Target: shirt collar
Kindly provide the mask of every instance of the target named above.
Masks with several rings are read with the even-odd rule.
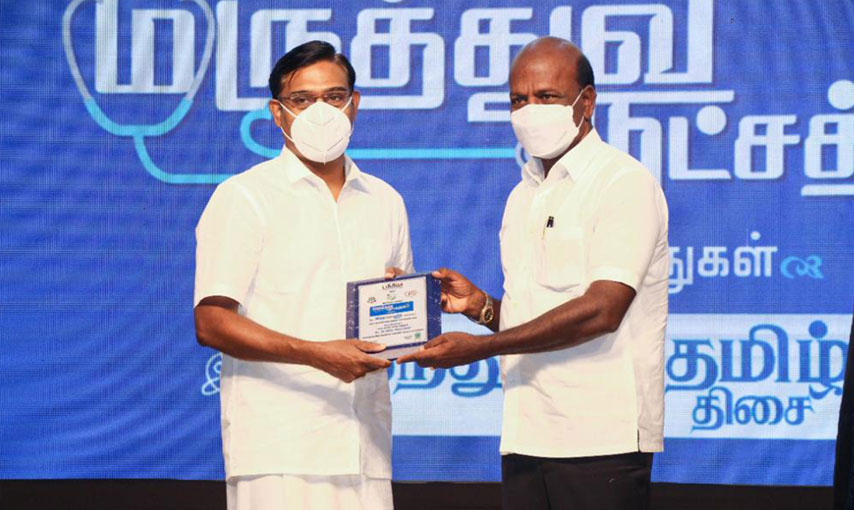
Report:
[[[307,180],[311,182],[316,179],[320,179],[292,152],[284,145],[279,156],[286,176],[289,182],[293,184],[301,180]],[[345,154],[344,170],[345,172],[345,187],[350,186],[354,186],[363,190],[367,190],[367,184],[364,175],[350,157]]]
[[[555,163],[550,171],[550,175],[554,175],[558,178],[562,178],[567,175],[577,182],[586,171],[604,143],[594,127],[582,140]],[[532,158],[522,167],[522,179],[539,185],[544,179],[544,169],[540,158]]]

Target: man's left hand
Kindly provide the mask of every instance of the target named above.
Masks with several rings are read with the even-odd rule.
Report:
[[[420,366],[431,368],[449,368],[474,362],[492,356],[488,351],[490,341],[486,338],[459,332],[449,332],[433,339],[426,343],[419,351],[405,355],[397,359],[398,364],[414,361]]]
[[[406,274],[402,269],[395,267],[387,267],[385,271],[384,278],[388,280],[389,279],[393,279],[397,277],[397,276],[401,276]]]

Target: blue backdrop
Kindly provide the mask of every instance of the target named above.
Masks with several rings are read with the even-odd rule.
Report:
[[[284,51],[308,39],[328,39],[352,58],[363,98],[349,154],[367,171],[390,182],[407,200],[417,268],[457,267],[494,295],[502,291],[497,234],[505,198],[519,178],[521,155],[508,121],[507,71],[518,48],[538,35],[555,34],[577,42],[593,63],[599,96],[595,123],[604,139],[640,158],[661,181],[670,205],[671,313],[668,331],[666,451],[656,457],[654,480],[673,482],[825,485],[831,482],[834,441],[854,289],[854,2],[677,0],[655,3],[630,1],[427,1],[77,0],[1,3],[0,14],[0,478],[222,478],[218,415],[218,355],[195,343],[191,310],[194,263],[194,226],[216,182],[278,153],[282,139],[265,109],[268,70]],[[495,359],[447,371],[391,368],[395,413],[395,478],[402,480],[497,480],[500,385]],[[446,316],[445,328],[473,329],[467,322]]]

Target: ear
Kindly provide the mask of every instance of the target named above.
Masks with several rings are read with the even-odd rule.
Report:
[[[582,93],[581,99],[583,106],[583,115],[586,120],[591,120],[594,114],[597,94],[595,88],[591,86],[587,86]]]
[[[358,109],[360,102],[360,91],[354,90],[352,94],[351,105],[351,111],[349,117],[350,117],[351,125],[355,121]]]
[[[268,108],[276,125],[281,128],[283,127],[282,123],[283,121],[281,116],[285,114],[282,106],[276,100],[272,99],[268,103]]]

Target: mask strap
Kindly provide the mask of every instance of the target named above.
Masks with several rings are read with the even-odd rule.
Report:
[[[298,116],[297,115],[290,111],[282,102],[277,99],[276,98],[276,102],[280,104],[284,111],[288,112],[292,117],[296,118]],[[282,122],[280,126],[279,125],[280,129],[285,137],[286,138],[293,143],[295,143],[293,139],[286,133],[283,127],[284,122]]]
[[[587,87],[585,86],[578,94],[574,101],[573,102],[569,107],[571,109],[573,108],[580,98],[583,92]],[[578,125],[576,127],[580,129],[581,126],[584,122],[585,118],[583,114],[582,113],[582,118]]]
[[[573,102],[570,106],[570,107],[574,107],[574,106],[580,98],[582,94],[587,87],[585,86],[586,87],[582,88]]]
[[[276,98],[276,102],[280,104],[280,106],[294,118],[295,118],[299,115],[293,113],[293,112],[286,107],[282,102],[277,99]]]
[[[351,105],[353,97],[351,93],[350,97],[345,105],[340,109],[339,110],[342,114],[346,115],[343,111]],[[350,122],[350,126],[351,124],[349,135],[351,136],[354,130],[354,125],[353,127],[352,122]],[[348,120],[349,122],[349,117]]]

